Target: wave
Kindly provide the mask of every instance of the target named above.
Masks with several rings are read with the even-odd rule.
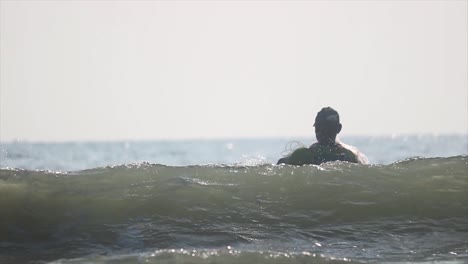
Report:
[[[0,169],[0,250],[15,260],[21,255],[48,260],[114,252],[145,252],[156,249],[189,248],[206,250],[232,245],[248,251],[261,252],[313,252],[341,258],[349,258],[366,261],[398,260],[407,259],[422,260],[441,255],[442,259],[457,256],[467,257],[466,237],[468,233],[468,156],[456,156],[447,158],[415,158],[386,165],[363,165],[340,162],[326,163],[320,166],[284,166],[268,165],[248,166],[226,165],[207,165],[178,167],[144,163],[117,166],[70,172],[36,171],[13,169]],[[297,256],[290,263],[301,263],[302,256]],[[251,256],[246,252],[242,257],[248,260]],[[227,260],[222,263],[231,263],[235,260]],[[185,258],[183,254],[175,257]]]
[[[327,257],[308,252],[293,253],[275,252],[242,252],[229,247],[222,250],[186,250],[182,249],[162,250],[157,250],[153,252],[134,254],[119,255],[113,256],[99,256],[83,258],[58,260],[51,263],[54,264],[92,263],[111,263],[115,262],[122,263],[156,263],[161,264],[168,263],[190,263],[194,264],[201,263],[229,263],[237,264],[244,263],[249,264],[253,263],[266,264],[273,264],[277,263],[286,264],[291,264],[312,263],[319,264],[323,263],[334,264],[339,264],[344,263],[349,264],[358,263],[345,258],[340,259]]]
[[[321,166],[240,166],[214,165],[175,167],[147,163],[124,165],[73,172],[34,171],[14,169],[0,169],[0,188],[3,198],[0,202],[0,212],[4,215],[26,207],[40,208],[38,215],[45,211],[48,215],[57,213],[57,209],[85,208],[96,216],[114,214],[126,217],[133,214],[152,213],[175,216],[198,210],[232,210],[236,213],[241,208],[249,208],[253,218],[266,218],[260,213],[285,214],[302,210],[333,209],[335,218],[364,218],[390,215],[449,216],[461,216],[466,206],[468,186],[467,163],[467,155],[448,158],[412,159],[388,165],[360,165],[348,163],[327,163]],[[130,214],[121,214],[124,209]],[[352,208],[353,214],[347,214]]]

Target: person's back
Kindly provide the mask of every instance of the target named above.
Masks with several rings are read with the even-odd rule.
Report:
[[[313,162],[311,163],[317,165],[329,161],[345,161],[354,163],[358,163],[358,159],[356,155],[350,150],[346,148],[338,142],[334,143],[336,144],[328,145],[317,143],[315,143],[309,147],[313,157]]]
[[[314,123],[316,136],[318,142],[313,144],[308,148],[303,148],[295,150],[290,156],[280,159],[277,164],[285,164],[296,165],[313,164],[318,165],[324,162],[333,161],[342,161],[366,164],[368,163],[367,158],[355,148],[344,144],[336,140],[336,136],[341,130],[342,126],[339,121],[339,115],[337,111],[329,107],[324,108],[318,113]]]

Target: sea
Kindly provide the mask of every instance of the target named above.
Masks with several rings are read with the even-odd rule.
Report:
[[[148,141],[66,142],[59,143],[16,141],[0,143],[0,263],[168,263],[218,263],[222,264],[247,263],[275,264],[324,263],[468,263],[468,135],[407,135],[342,137],[342,141],[357,148],[368,157],[370,164],[365,165],[339,162],[300,166],[276,165],[276,161],[296,148],[313,144],[314,138],[219,139]]]

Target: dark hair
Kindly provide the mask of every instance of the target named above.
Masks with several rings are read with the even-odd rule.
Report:
[[[330,107],[324,107],[318,112],[316,117],[315,120],[314,126],[320,125],[336,125],[340,124],[340,120],[339,115],[337,111]]]

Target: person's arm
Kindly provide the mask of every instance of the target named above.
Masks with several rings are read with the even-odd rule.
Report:
[[[360,152],[357,148],[340,142],[339,144],[344,148],[346,156],[346,161],[354,163],[365,164],[369,164],[369,163],[366,156]]]

